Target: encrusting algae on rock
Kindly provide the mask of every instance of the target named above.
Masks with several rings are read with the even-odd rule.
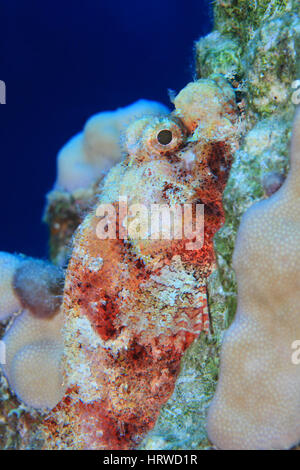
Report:
[[[197,81],[186,86],[174,99],[175,111],[167,117],[145,117],[132,123],[127,130],[124,143],[127,153],[125,159],[108,174],[95,209],[87,216],[76,232],[71,259],[67,271],[64,299],[65,379],[68,389],[65,399],[59,404],[46,421],[52,446],[60,448],[109,449],[133,449],[154,425],[161,407],[171,395],[180,369],[180,361],[184,352],[201,331],[209,331],[209,319],[206,294],[206,281],[214,266],[212,237],[224,221],[221,199],[236,145],[236,126],[237,112],[233,90],[222,77],[216,75],[215,80]],[[190,229],[188,236],[168,239],[164,230],[159,238],[159,224],[151,225],[151,235],[141,212],[155,205],[180,210],[189,205],[195,210],[197,204],[204,204],[204,240],[194,240],[201,234]],[[132,230],[138,211],[141,232]],[[129,208],[125,212],[119,202],[125,200]],[[171,224],[173,231],[178,231],[177,218]],[[115,237],[108,225],[118,226]]]

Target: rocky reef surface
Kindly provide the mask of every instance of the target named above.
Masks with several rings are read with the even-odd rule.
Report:
[[[297,0],[216,0],[213,5],[214,11],[214,30],[195,44],[195,68],[197,77],[206,89],[208,97],[211,83],[224,83],[224,96],[213,88],[210,104],[216,99],[217,103],[227,102],[223,97],[233,88],[238,110],[238,119],[234,127],[234,139],[229,127],[223,121],[221,128],[233,149],[233,141],[239,140],[239,149],[235,144],[233,162],[223,198],[223,206],[225,213],[225,223],[213,239],[217,265],[207,281],[210,328],[209,334],[202,332],[186,351],[183,357],[172,395],[162,407],[155,426],[138,446],[142,449],[208,449],[212,447],[206,432],[206,418],[207,410],[215,390],[218,377],[221,342],[224,332],[232,322],[236,308],[236,283],[232,263],[232,257],[237,231],[242,214],[255,202],[268,197],[280,187],[286,176],[289,167],[288,156],[292,120],[300,86],[299,52],[300,48],[300,7]],[[52,263],[65,267],[71,253],[71,240],[74,232],[94,205],[104,187],[104,175],[100,169],[90,186],[82,187],[76,183],[76,189],[71,191],[58,187],[48,195],[47,204],[44,217],[50,228],[50,252]],[[45,447],[45,436],[41,424],[47,414],[34,409],[19,401],[10,389],[4,376],[0,374],[0,449],[25,449]],[[92,132],[88,137],[95,153],[86,153],[89,157],[98,154],[96,134]],[[14,321],[5,319],[0,324],[1,338]],[[217,128],[213,122],[205,137],[209,142]],[[118,180],[118,165],[110,171],[111,179]],[[63,434],[57,439],[65,440]],[[115,161],[120,158],[117,151]],[[167,186],[164,191],[171,194]],[[51,431],[55,436],[55,425]]]

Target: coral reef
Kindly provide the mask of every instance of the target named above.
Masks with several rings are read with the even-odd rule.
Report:
[[[12,317],[2,339],[5,354],[2,368],[11,388],[22,402],[32,408],[45,409],[51,409],[59,402],[63,395],[62,378],[60,367],[60,363],[63,345],[61,335],[61,329],[63,321],[60,309],[62,299],[63,279],[63,272],[58,268],[46,262],[18,255],[13,255],[1,252],[0,256],[1,274],[1,318]]]
[[[44,218],[50,229],[50,258],[55,265],[66,266],[72,252],[65,286],[64,305],[67,320],[64,332],[67,391],[64,399],[47,415],[21,402],[10,389],[4,376],[0,376],[0,448],[89,448],[206,449],[211,447],[205,428],[206,412],[217,384],[221,338],[235,315],[237,293],[232,257],[237,231],[242,215],[253,203],[271,196],[271,200],[283,190],[288,169],[288,144],[294,107],[295,89],[299,77],[300,9],[298,0],[215,0],[214,5],[215,24],[213,32],[198,41],[195,48],[197,81],[190,83],[173,100],[176,108],[171,114],[161,105],[142,101],[115,112],[102,113],[89,120],[83,132],[75,137],[63,148],[58,157],[58,175],[55,187],[48,195]],[[40,302],[31,293],[30,285],[12,286],[19,266],[30,276],[23,263],[26,258],[2,253],[0,257],[0,334],[8,341],[9,365],[6,375],[16,393],[33,406],[51,408],[58,400],[61,341],[56,283],[42,276],[33,289],[42,292]],[[171,240],[157,237],[160,227],[156,224],[150,240],[144,209],[150,202],[182,208],[187,203],[195,204],[205,203],[205,234],[203,248],[196,250],[195,239]],[[39,364],[47,362],[56,386],[43,391],[36,375],[37,386],[32,388],[34,381],[22,374],[34,356]],[[173,233],[179,229],[175,217],[169,222]],[[33,279],[42,267],[37,261],[32,272]],[[116,225],[115,237],[109,239],[111,223]],[[122,211],[127,203],[131,210],[126,216]],[[233,161],[227,185],[223,193],[233,155]],[[124,132],[122,164],[122,151],[120,135]],[[193,250],[186,249],[186,243],[192,243]],[[73,253],[71,242],[76,230]],[[107,211],[96,210],[106,204]]]
[[[224,0],[214,2],[214,14],[215,20],[214,31],[196,43],[196,67],[199,77],[208,77],[214,73],[222,71],[235,88],[243,116],[243,125],[241,129],[241,145],[235,156],[229,179],[224,194],[224,207],[226,215],[226,222],[215,238],[215,247],[228,315],[227,324],[232,320],[236,305],[236,284],[232,266],[232,255],[237,231],[242,214],[255,202],[269,195],[265,185],[269,175],[276,175],[282,181],[288,172],[288,145],[294,111],[293,96],[294,91],[292,84],[298,78],[299,66],[297,59],[300,43],[299,3],[295,1],[269,1],[259,0],[251,2]]]
[[[83,190],[77,190],[72,193],[54,190],[47,194],[47,201],[44,216],[44,222],[46,222],[49,228],[49,248],[51,261],[56,265],[65,267],[69,258],[71,249],[71,242],[74,232],[95,204],[101,187],[101,178],[89,187]]]
[[[56,314],[52,319],[39,318],[35,317],[30,311],[25,310],[14,321],[3,338],[3,341],[6,347],[6,361],[2,368],[11,388],[22,402],[31,407],[39,409],[52,409],[62,398],[64,391],[62,384],[62,373],[60,365],[63,346],[61,335],[61,329],[63,325],[63,318],[61,314]]]
[[[3,321],[14,313],[18,312],[21,308],[20,301],[16,292],[14,291],[13,286],[14,275],[17,269],[21,263],[20,257],[4,252],[0,252],[0,321]]]
[[[268,199],[253,205],[243,216],[238,233],[233,259],[233,265],[237,276],[238,286],[238,309],[233,323],[225,335],[222,347],[220,377],[216,393],[208,414],[208,432],[212,442],[222,449],[287,449],[300,442],[299,405],[300,370],[292,360],[293,344],[299,337],[299,288],[300,284],[298,257],[300,246],[300,193],[300,108],[295,119],[292,143],[290,172],[282,187]]]
[[[184,351],[202,331],[207,331],[209,327],[206,293],[206,281],[214,266],[212,237],[224,221],[221,199],[231,163],[231,155],[236,146],[236,130],[237,110],[233,90],[220,75],[213,79],[196,81],[187,85],[174,99],[176,110],[168,117],[144,117],[132,123],[127,130],[125,144],[127,155],[124,161],[112,169],[105,180],[96,207],[83,221],[76,233],[65,284],[64,307],[66,318],[64,330],[65,346],[65,381],[68,386],[66,397],[49,416],[45,423],[48,428],[50,437],[48,445],[60,448],[117,449],[134,448],[154,425],[161,407],[171,395],[180,369],[180,361]],[[165,224],[162,233],[155,222],[149,229],[142,212],[157,205],[181,209],[189,205],[196,211],[198,204],[205,204],[204,216],[205,230],[203,240],[198,240],[199,226],[196,231],[182,234],[176,240],[175,233],[180,225],[177,218],[171,223],[173,236],[165,237]],[[125,200],[128,207],[125,211],[123,205]]]

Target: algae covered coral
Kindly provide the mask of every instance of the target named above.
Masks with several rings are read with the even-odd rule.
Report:
[[[46,415],[17,401],[2,377],[0,410],[3,427],[2,447],[85,448],[198,449],[211,448],[206,431],[206,413],[217,383],[221,337],[234,316],[237,299],[235,277],[232,267],[232,253],[241,216],[256,200],[266,198],[280,187],[288,171],[288,145],[294,108],[293,95],[299,69],[297,60],[300,33],[299,6],[297,1],[270,1],[216,0],[214,4],[215,30],[195,44],[196,78],[173,98],[175,109],[170,115],[159,103],[139,115],[131,115],[122,129],[123,156],[119,146],[120,130],[117,115],[110,115],[112,134],[103,140],[104,116],[92,119],[83,132],[61,152],[58,161],[58,184],[49,195],[45,215],[50,231],[51,258],[53,263],[64,267],[68,261],[63,303],[64,377],[65,397],[54,399],[56,407]],[[144,203],[183,208],[187,204],[204,204],[204,243],[196,249],[186,250],[186,242],[196,242],[193,238],[173,240],[148,238],[147,216],[143,211]],[[22,323],[15,289],[7,299],[3,312],[3,330],[13,331],[15,321]],[[15,267],[8,263],[0,284],[1,292],[10,285]],[[59,343],[48,357],[54,372],[61,366],[57,354],[61,347]],[[134,208],[126,220],[121,209],[124,199]],[[139,209],[141,233],[133,223]],[[175,234],[178,228],[175,217],[169,224]],[[108,171],[110,151],[114,163],[123,159]],[[54,327],[53,332],[60,344],[60,332]],[[40,349],[30,347],[28,353],[40,353]],[[132,229],[121,238],[127,224]],[[28,364],[26,353],[21,364]],[[14,322],[6,319],[12,314]]]
[[[267,175],[274,174],[285,177],[288,167],[288,147],[295,104],[293,100],[294,89],[293,84],[299,70],[298,52],[300,43],[299,2],[281,2],[277,1],[267,2],[226,2],[215,2],[215,27],[214,32],[202,39],[196,45],[197,68],[199,76],[204,77],[221,70],[236,87],[244,117],[240,149],[236,152],[232,170],[224,195],[224,206],[226,213],[226,224],[214,240],[219,263],[219,271],[232,318],[236,295],[234,275],[231,269],[231,260],[237,229],[241,216],[249,206],[266,195],[264,182]],[[220,44],[224,45],[227,55],[223,57],[224,49],[215,55],[205,53],[209,43],[209,50],[219,50]],[[233,52],[239,50],[239,55]],[[232,41],[231,45],[225,41]]]

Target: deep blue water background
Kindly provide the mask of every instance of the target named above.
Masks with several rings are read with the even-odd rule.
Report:
[[[0,80],[6,81],[7,93],[7,104],[0,107],[0,154],[1,158],[0,201],[1,216],[0,229],[0,251],[19,252],[34,256],[47,257],[47,229],[41,222],[46,193],[50,190],[55,180],[57,152],[70,137],[81,130],[87,118],[97,112],[126,105],[140,98],[154,99],[169,105],[167,88],[178,91],[193,78],[193,45],[195,40],[209,32],[212,26],[212,14],[209,0],[115,0],[111,2],[99,0],[43,0],[0,0]]]

